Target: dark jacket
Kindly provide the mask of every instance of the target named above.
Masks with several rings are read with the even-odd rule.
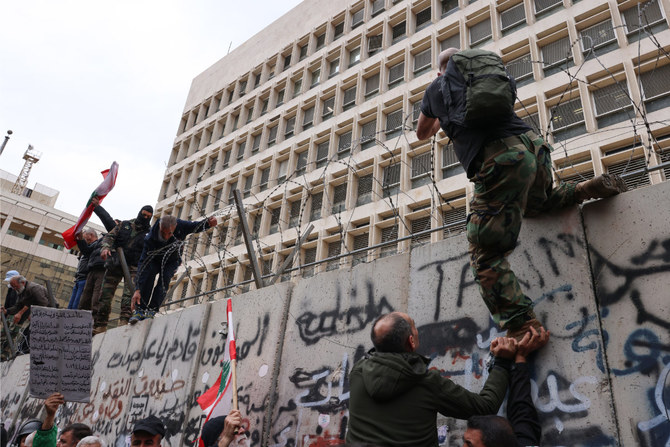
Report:
[[[144,240],[149,230],[149,226],[144,227],[136,223],[136,219],[130,219],[122,222],[113,229],[103,238],[102,247],[112,250],[122,247],[128,267],[137,267],[144,247]]]
[[[160,241],[160,219],[158,219],[151,228],[150,232],[145,237],[143,250],[140,261],[140,265],[146,260],[147,263],[149,257],[157,262],[164,262],[177,261],[180,265],[183,249],[183,242],[188,235],[197,232],[201,232],[210,228],[207,219],[199,221],[186,221],[177,219],[177,224],[173,235],[166,241]]]
[[[97,241],[89,245],[82,239],[77,239],[77,245],[81,254],[79,260],[79,262],[75,276],[75,280],[77,281],[86,279],[89,270],[90,256],[98,246],[93,246]],[[111,231],[116,225],[114,220],[102,206],[98,206],[93,210],[101,220],[107,231]],[[102,262],[102,266],[104,266],[104,261],[99,257],[100,251],[99,249],[97,252],[99,258],[94,262],[95,268],[100,268],[100,262]]]
[[[438,446],[436,419],[438,412],[447,417],[466,419],[474,415],[495,414],[502,403],[507,389],[509,371],[499,366],[493,368],[481,392],[474,393],[441,376],[438,370],[428,370],[429,359],[415,353],[380,353],[372,350],[366,357],[355,364],[350,375],[350,398],[348,431],[346,437],[347,443],[367,443],[385,446]]]
[[[33,305],[48,307],[50,302],[47,290],[45,287],[30,281],[26,281],[25,288],[22,293],[18,294],[18,299],[15,305],[11,308],[7,309],[7,314],[14,315],[25,306],[30,307]]]
[[[510,374],[510,386],[507,407],[507,417],[514,430],[518,443],[519,447],[540,445],[541,437],[541,426],[539,422],[538,414],[532,400],[529,368],[527,363],[515,363],[512,367]]]

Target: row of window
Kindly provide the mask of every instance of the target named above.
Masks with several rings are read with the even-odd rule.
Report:
[[[308,82],[310,88],[319,84],[324,73],[331,77],[339,73],[344,60],[349,68],[359,62],[363,53],[369,57],[407,37],[408,22],[405,13],[395,15],[385,22],[350,40],[342,47],[328,53],[300,71],[281,81],[284,85],[274,88],[278,92],[276,105],[283,103],[286,88],[290,89],[292,97],[299,95]],[[586,59],[616,48],[616,33],[606,4],[577,18],[577,31],[571,39],[567,26],[557,31],[553,26],[551,35],[546,37],[546,43],[540,42],[540,55],[545,76],[573,65],[572,41],[579,40],[582,53]],[[658,0],[650,0],[640,5],[632,5],[621,11],[621,18],[629,40],[637,40],[641,32],[658,31],[668,27]],[[461,41],[458,22],[448,28],[446,37],[440,41],[442,49],[451,46],[478,47],[492,39],[491,13],[488,7],[467,20],[466,27],[468,34],[466,41]],[[497,27],[502,35],[517,30],[532,19],[527,18],[524,3],[522,2],[498,12],[499,16]],[[226,95],[222,92],[184,116],[180,130],[185,131],[222,109]],[[269,68],[267,78],[263,81],[261,72],[246,75],[239,81],[226,89],[229,104],[234,101],[236,90],[239,98],[245,95],[251,75],[254,89],[274,76],[274,68]],[[511,69],[521,82],[532,77],[530,51],[525,55],[514,58]],[[266,97],[245,105],[247,122],[252,121],[255,105],[261,116],[269,109],[270,94],[266,92]],[[427,3],[426,8],[413,14],[415,31],[431,23],[431,5]],[[562,1],[548,0],[534,2],[536,11],[546,12],[562,5]],[[311,44],[303,39],[295,43],[295,50],[300,56],[300,60],[307,56],[306,48]],[[456,10],[458,2],[443,1],[442,6],[443,16]],[[325,29],[313,38],[315,49],[321,50],[326,33]],[[430,58],[430,51],[424,52],[418,59]],[[284,56],[284,63],[289,63],[293,53]],[[239,121],[239,115],[232,123],[235,130]],[[594,18],[601,20],[593,24]]]
[[[351,155],[395,138],[404,133],[410,133],[409,140],[415,140],[412,132],[419,115],[421,94],[409,98],[387,101],[388,107],[378,106],[342,122],[295,145],[288,155],[276,155],[274,162],[271,158],[246,167],[240,174],[240,186],[247,196],[252,192],[260,192],[285,181],[289,173],[294,177],[319,169],[334,161],[346,159]],[[638,76],[642,91],[638,93],[638,78],[629,83],[624,74],[617,83],[603,84],[596,79],[591,85],[587,106],[583,101],[579,89],[572,90],[567,86],[545,101],[546,106],[540,114],[536,102],[528,100],[516,111],[528,125],[544,135],[549,130],[555,143],[586,133],[588,128],[596,130],[634,119],[641,122],[641,111],[634,104],[633,98],[643,97],[646,113],[670,106],[670,84],[664,81],[670,77],[670,64],[658,67],[654,64]],[[286,116],[282,121],[266,129],[266,140],[262,130],[257,133],[243,136],[235,143],[216,151],[211,151],[208,158],[203,158],[198,164],[188,165],[167,175],[163,185],[161,198],[165,199],[222,171],[274,144],[281,125],[281,133],[285,139],[313,125],[316,105]],[[321,119],[327,119],[331,116],[330,99],[321,102]],[[607,82],[614,82],[615,74],[610,68],[604,73]],[[587,115],[592,116],[595,128],[585,120]],[[231,173],[228,177],[234,177],[238,173]]]

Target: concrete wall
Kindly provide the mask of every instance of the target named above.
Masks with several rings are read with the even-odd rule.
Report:
[[[598,446],[621,445],[666,446],[670,443],[668,408],[670,401],[670,234],[668,230],[670,181],[550,216],[526,221],[511,261],[528,295],[535,301],[537,315],[552,333],[551,343],[539,353],[533,364],[533,396],[542,421],[544,445]],[[479,296],[468,267],[467,244],[463,235],[348,270],[327,272],[294,284],[280,284],[233,298],[239,362],[238,366],[240,405],[254,446],[322,446],[339,444],[346,430],[349,396],[348,375],[352,365],[370,348],[369,325],[379,314],[394,310],[409,311],[419,327],[421,350],[433,358],[433,367],[463,386],[478,391],[487,376],[483,364],[491,339],[498,335]],[[196,437],[203,417],[195,400],[215,381],[223,354],[223,336],[218,332],[225,317],[225,300],[195,306],[130,327],[115,329],[94,338],[94,368],[91,404],[68,404],[60,415],[60,427],[73,420],[87,423],[109,440],[122,445],[134,419],[153,413],[161,417],[168,427],[166,446],[190,445]],[[26,397],[27,355],[2,365],[2,418],[9,423],[38,415],[42,402]],[[460,445],[464,422],[442,417],[438,419],[445,445]]]

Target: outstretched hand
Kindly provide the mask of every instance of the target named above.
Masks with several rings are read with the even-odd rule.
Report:
[[[516,353],[517,349],[517,342],[515,339],[506,337],[497,337],[491,342],[490,351],[494,356],[503,358],[508,359],[513,359]]]
[[[141,295],[139,290],[136,290],[133,295],[131,299],[131,311],[134,311],[141,301]]]
[[[64,396],[60,393],[57,392],[52,394],[45,400],[44,404],[46,415],[41,428],[43,430],[49,430],[53,427],[56,413],[60,405],[62,405],[65,403]]]
[[[541,348],[547,344],[551,333],[543,328],[541,328],[539,333],[534,327],[531,327],[529,332],[526,333],[522,339],[518,342],[517,347],[518,347],[515,361],[519,363],[525,362],[529,354]]]

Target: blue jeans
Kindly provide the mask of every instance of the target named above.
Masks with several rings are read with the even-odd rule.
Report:
[[[84,289],[86,283],[86,279],[82,279],[84,280],[75,281],[70,300],[69,299],[68,309],[78,309],[79,302]]]

